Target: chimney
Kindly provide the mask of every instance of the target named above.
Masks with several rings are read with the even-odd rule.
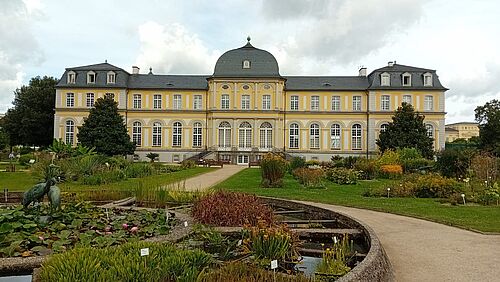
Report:
[[[389,61],[388,64],[389,67],[393,67],[396,62],[397,61]]]
[[[140,68],[136,66],[132,66],[132,74],[139,74],[139,72]]]
[[[366,76],[367,74],[367,68],[363,66],[362,65],[359,69],[359,76]]]

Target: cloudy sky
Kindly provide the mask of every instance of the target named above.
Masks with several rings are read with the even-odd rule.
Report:
[[[435,69],[444,85],[450,89],[446,95],[447,122],[473,121],[475,107],[500,96],[500,0],[357,0],[238,0],[234,1],[96,0],[0,0],[0,113],[5,112],[11,105],[14,89],[29,82],[30,77],[41,75],[60,77],[66,67],[108,62],[131,72],[131,65],[138,65],[144,72],[151,66],[154,73],[170,74],[211,74],[216,60],[224,51],[245,45],[247,35],[251,36],[253,45],[269,51],[275,55],[280,65],[282,75],[357,75],[358,66],[366,66],[369,72],[394,60],[401,64]]]

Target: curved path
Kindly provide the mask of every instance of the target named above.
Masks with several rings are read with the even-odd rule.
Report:
[[[218,169],[213,171],[189,178],[183,181],[178,184],[173,184],[174,186],[179,185],[188,191],[203,190],[211,187],[226,179],[240,171],[246,168],[246,166],[230,165],[224,165],[223,168]]]
[[[302,202],[304,203],[344,213],[356,218],[370,226],[378,236],[393,266],[397,281],[500,281],[500,235],[485,235],[453,227],[418,219],[380,212],[311,202]]]

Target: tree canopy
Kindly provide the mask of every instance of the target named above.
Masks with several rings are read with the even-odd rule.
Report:
[[[479,125],[480,133],[479,138],[480,148],[491,152],[500,157],[500,100],[495,99],[488,102],[483,106],[478,106],[475,110],[475,118]]]
[[[84,146],[91,148],[95,147],[96,152],[111,156],[116,155],[121,155],[132,154],[135,149],[135,144],[131,142],[123,118],[118,112],[117,103],[110,97],[106,97],[97,99],[94,106],[90,111],[89,115],[85,120],[83,124],[79,129],[77,136],[80,143]]]
[[[415,148],[425,157],[430,159],[433,155],[433,144],[432,146],[433,139],[428,136],[426,127],[423,121],[425,117],[415,112],[413,107],[411,104],[403,103],[401,107],[399,107],[392,118],[392,122],[389,123],[387,129],[379,134],[379,138],[376,142],[382,152],[389,149]]]
[[[44,76],[42,79],[38,76],[31,79],[28,86],[23,86],[15,91],[15,98],[13,102],[14,107],[9,109],[2,121],[4,130],[10,136],[10,145],[26,145],[47,146],[52,143],[54,126],[55,88],[57,82],[56,78]]]

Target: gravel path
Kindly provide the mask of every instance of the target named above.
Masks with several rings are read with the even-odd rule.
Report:
[[[500,281],[500,235],[485,235],[453,227],[418,219],[391,214],[360,209],[316,203],[304,202],[305,203],[351,215],[370,226],[378,236],[393,266],[397,281]]]
[[[185,186],[185,189],[189,191],[200,190],[204,190],[213,186],[235,174],[240,171],[246,168],[246,166],[230,165],[224,165],[223,168],[218,169],[214,171],[190,178],[178,184],[181,187]],[[177,184],[174,184],[175,187]]]

